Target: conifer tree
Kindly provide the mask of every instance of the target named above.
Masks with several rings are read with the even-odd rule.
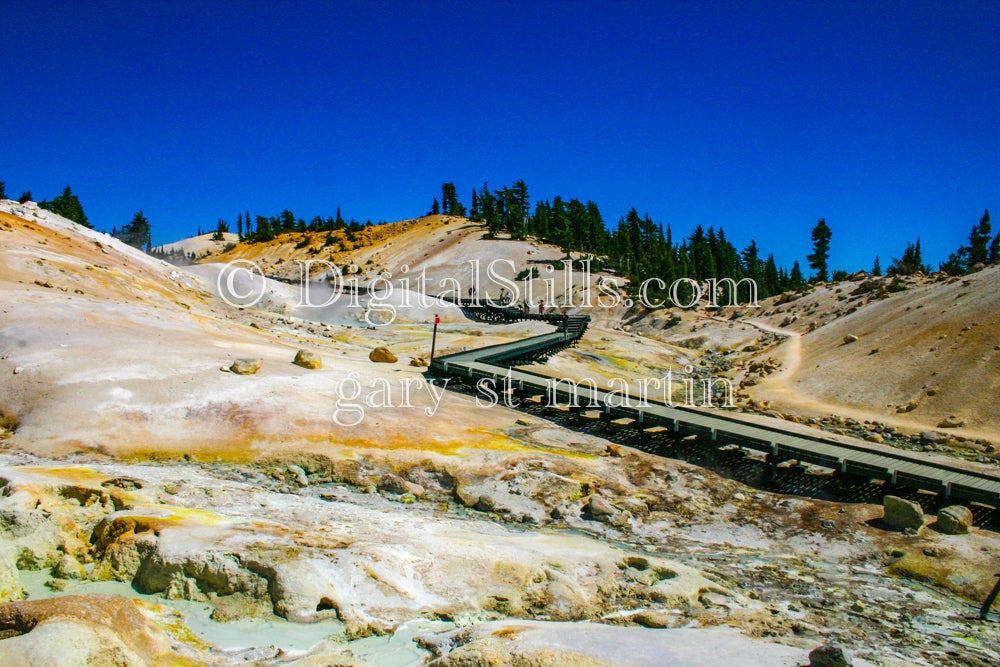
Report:
[[[822,217],[817,223],[813,229],[811,237],[813,244],[813,253],[807,256],[810,267],[816,271],[815,279],[821,282],[825,282],[829,280],[828,266],[830,243],[832,236],[832,231]]]
[[[770,253],[765,263],[764,272],[764,285],[765,289],[759,292],[764,296],[769,296],[777,294],[781,291],[780,281],[780,277],[776,263],[774,259],[773,253]]]
[[[879,256],[877,255],[875,258],[871,271],[872,276],[881,276],[882,273]]]
[[[991,230],[990,218],[988,208],[982,217],[972,230],[969,237],[968,256],[967,264],[971,267],[976,264],[981,263],[985,264],[989,259],[989,250],[988,246],[990,242]]]
[[[33,201],[32,192],[29,190],[22,192],[18,199],[18,202],[23,204],[27,201]]]
[[[479,199],[478,194],[475,188],[472,188],[472,194],[469,215],[469,220],[476,222],[482,221],[482,217],[479,204]]]
[[[989,263],[995,263],[1000,261],[1000,232],[994,237],[994,238],[990,246],[989,251]]]
[[[224,234],[229,232],[229,228],[227,223],[222,219],[220,218],[217,224],[216,230],[212,237],[212,240],[217,241],[223,241],[225,238]]]
[[[51,202],[47,201],[39,202],[39,206],[86,227],[92,228],[77,197],[72,192],[68,184],[59,196],[55,197]],[[26,194],[30,197],[30,191]]]
[[[440,206],[437,198],[435,197],[433,200],[431,209],[430,214],[435,215],[440,213]]]
[[[144,248],[148,250],[151,246],[151,230],[149,222],[140,209],[133,217],[129,224],[125,225],[115,236],[127,244],[140,249]]]
[[[5,187],[5,183],[1,180],[0,181],[0,199],[6,199]]]
[[[798,261],[795,260],[789,276],[789,287],[792,289],[799,289],[805,285],[805,281]]]

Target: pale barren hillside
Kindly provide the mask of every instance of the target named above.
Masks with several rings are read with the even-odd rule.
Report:
[[[204,234],[157,247],[154,250],[167,255],[173,253],[194,254],[197,258],[208,253],[214,253],[221,252],[227,245],[237,243],[239,239],[238,235],[230,232],[223,233],[222,240],[214,240],[215,232]]]
[[[587,282],[579,270],[569,274],[566,269],[550,268],[551,264],[567,256],[558,247],[533,240],[517,241],[504,238],[487,239],[484,225],[453,216],[431,215],[420,218],[364,228],[349,241],[345,232],[293,232],[281,234],[270,242],[242,243],[228,250],[220,247],[197,259],[201,263],[224,263],[238,258],[257,262],[268,275],[297,279],[301,276],[302,262],[312,260],[311,276],[316,280],[327,274],[330,268],[321,262],[333,263],[348,277],[355,277],[364,285],[386,270],[396,284],[417,290],[419,276],[425,276],[425,293],[436,294],[445,291],[456,279],[465,291],[477,277],[480,295],[498,295],[503,284],[489,276],[490,263],[496,260],[495,275],[510,281],[523,271],[537,271],[537,276],[532,282],[531,304],[535,307],[540,299],[558,307],[568,303],[566,287],[574,305],[582,303],[585,285],[591,285],[591,300],[596,302],[595,275]],[[606,278],[624,284],[623,279],[604,274]]]
[[[838,406],[876,415],[879,419],[931,430],[953,415],[966,426],[954,432],[996,439],[1000,431],[1000,413],[995,404],[1000,390],[1000,267],[991,267],[965,277],[933,281],[911,281],[913,286],[900,292],[876,296],[874,291],[852,295],[861,287],[857,282],[820,288],[811,296],[774,308],[768,320],[801,334],[801,338],[784,344],[790,351],[787,373],[761,383],[756,393],[760,397],[773,397],[781,403],[809,410]]]
[[[7,443],[38,453],[143,456],[184,453],[197,458],[251,460],[285,448],[344,452],[346,447],[443,448],[495,443],[508,447],[508,440],[489,429],[514,420],[502,410],[478,410],[465,399],[443,400],[436,419],[425,418],[423,410],[434,407],[434,399],[422,381],[421,369],[408,366],[409,358],[427,356],[430,346],[430,329],[397,327],[390,330],[308,323],[290,315],[232,308],[213,294],[213,283],[34,206],[8,202],[0,215],[0,377],[4,377],[0,402],[5,424],[17,425]],[[393,401],[399,403],[400,381],[409,378],[422,386],[412,391],[411,408],[369,411],[370,417],[351,427],[338,425],[332,418],[341,384],[353,374],[364,389],[377,377],[395,382]],[[491,342],[491,337],[471,338],[465,323],[439,335],[440,349]],[[247,378],[219,371],[240,357],[264,360],[260,374]],[[299,348],[313,349],[326,359],[323,371],[308,371],[290,363]],[[401,360],[398,365],[373,364],[367,356],[374,347],[387,344]],[[490,333],[520,337],[531,326]],[[273,284],[269,290],[275,302],[286,285]]]

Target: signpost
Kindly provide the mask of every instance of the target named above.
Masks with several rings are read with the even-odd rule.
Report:
[[[430,357],[430,361],[432,364],[434,357],[436,342],[436,338],[437,328],[440,321],[439,315],[435,314],[434,324],[432,338],[432,347]]]

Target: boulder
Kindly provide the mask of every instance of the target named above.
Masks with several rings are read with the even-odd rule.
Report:
[[[937,516],[937,523],[936,527],[942,532],[948,534],[965,534],[969,532],[973,521],[973,514],[969,508],[961,505],[954,505],[942,509]]]
[[[398,359],[389,349],[383,346],[381,346],[376,348],[370,353],[369,358],[372,362],[381,363],[396,363]]]
[[[809,667],[851,667],[852,663],[852,655],[847,649],[838,644],[831,643],[823,645],[812,650],[809,655]]]
[[[293,361],[294,364],[307,369],[322,369],[322,359],[319,354],[308,350],[301,349],[297,351]]]
[[[409,363],[410,366],[415,367],[429,367],[429,362],[422,358],[412,358]]]
[[[851,334],[847,334],[849,335],[844,336],[843,341],[844,344],[847,344],[855,342],[859,339],[857,335]]]
[[[595,495],[590,497],[588,504],[588,509],[591,519],[602,522],[609,523],[617,511],[610,503],[601,497]]]
[[[416,497],[420,497],[425,494],[425,489],[421,485],[410,482],[394,474],[386,473],[380,480],[377,488],[381,492],[393,495],[402,495],[409,493]]]
[[[255,374],[261,369],[262,359],[237,359],[228,369],[233,373],[241,375],[250,375]]]
[[[9,603],[0,608],[0,628],[9,636],[0,643],[0,665],[117,665],[129,667],[172,662],[176,660],[169,637],[152,626],[134,601],[126,597],[94,594],[90,595],[72,595],[48,599],[31,600]]]
[[[951,415],[937,424],[937,428],[959,428],[964,427],[965,423],[955,415]]]
[[[302,486],[308,486],[309,482],[307,474],[303,468],[297,465],[292,464],[287,466],[288,472],[295,477],[297,482]]]
[[[69,555],[64,555],[59,559],[51,570],[53,577],[61,579],[81,579],[85,577],[85,572],[81,564],[76,559]]]
[[[4,602],[12,600],[19,600],[25,595],[20,581],[18,572],[14,560],[6,550],[0,550],[0,602]]]
[[[919,437],[921,443],[926,445],[931,444],[941,444],[946,443],[949,439],[949,435],[937,432],[922,432]]]
[[[916,531],[923,527],[924,519],[922,508],[919,503],[894,496],[888,495],[884,497],[884,520],[891,528],[904,529],[909,528]]]

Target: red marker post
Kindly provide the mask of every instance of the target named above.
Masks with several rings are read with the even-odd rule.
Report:
[[[430,363],[432,363],[434,358],[436,342],[436,338],[437,328],[440,321],[439,315],[435,314],[434,324],[432,338],[432,347],[430,357]]]

